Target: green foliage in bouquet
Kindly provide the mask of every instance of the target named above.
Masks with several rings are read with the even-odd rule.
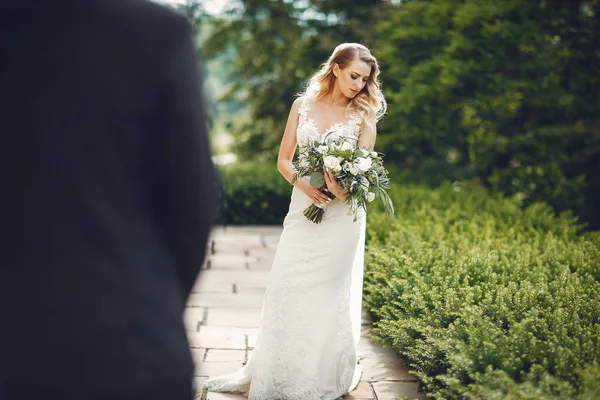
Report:
[[[381,342],[399,351],[431,397],[438,399],[541,399],[589,400],[600,398],[600,248],[596,232],[579,236],[581,226],[569,212],[556,215],[547,204],[535,203],[523,208],[520,201],[492,194],[477,184],[445,185],[433,190],[418,186],[393,187],[391,194],[396,206],[397,225],[387,222],[383,213],[370,211],[367,229],[368,250],[365,283],[365,303],[376,319],[374,333]]]

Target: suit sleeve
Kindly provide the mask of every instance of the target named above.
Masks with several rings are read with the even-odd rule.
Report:
[[[206,106],[202,93],[203,80],[196,53],[191,27],[186,18],[178,16],[170,58],[168,62],[167,82],[163,103],[162,118],[163,122],[159,141],[162,169],[164,196],[166,209],[164,225],[168,242],[176,263],[186,298],[193,286],[205,256],[207,239],[217,211],[218,188],[209,145]]]

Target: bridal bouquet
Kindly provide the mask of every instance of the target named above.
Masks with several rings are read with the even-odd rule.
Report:
[[[325,184],[324,171],[330,171],[336,178],[341,189],[348,193],[348,198],[344,201],[349,207],[349,214],[354,215],[355,222],[359,208],[366,209],[368,203],[378,197],[383,203],[386,213],[391,217],[394,212],[393,204],[387,192],[389,185],[388,171],[383,166],[382,154],[353,146],[344,137],[332,138],[328,135],[321,140],[316,140],[311,144],[300,147],[297,159],[293,161],[295,172],[292,183],[301,178],[309,176],[311,185],[320,188],[322,192],[331,198],[336,197],[328,191]],[[315,223],[321,223],[326,206],[313,204],[303,211],[307,219]]]

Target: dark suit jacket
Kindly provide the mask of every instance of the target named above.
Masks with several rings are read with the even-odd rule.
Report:
[[[201,84],[190,26],[185,17],[166,7],[142,0],[0,0],[0,173],[2,178],[0,296],[0,384],[37,384],[75,390],[119,392],[192,377],[193,365],[182,319],[185,303],[203,260],[207,238],[216,209],[215,178],[209,148]]]

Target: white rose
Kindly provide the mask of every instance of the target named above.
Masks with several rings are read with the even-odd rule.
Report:
[[[370,191],[367,195],[367,200],[368,202],[372,202],[375,198],[375,193],[371,192]]]
[[[378,153],[374,151],[370,153],[370,155],[372,158],[376,158],[378,157]]]
[[[317,147],[317,151],[321,154],[324,154],[328,152],[328,147],[324,145],[321,145]]]
[[[339,158],[334,156],[328,156],[324,157],[324,167],[328,170],[335,170],[340,167],[340,162],[343,161]]]
[[[356,168],[357,168],[362,172],[368,171],[371,168],[372,164],[372,160],[369,158],[358,158],[355,163]]]
[[[349,170],[349,172],[353,175],[357,175],[359,172],[358,168],[356,168],[356,167],[352,165]]]
[[[341,150],[353,150],[354,148],[354,146],[348,142],[346,141],[344,141],[341,146]]]

